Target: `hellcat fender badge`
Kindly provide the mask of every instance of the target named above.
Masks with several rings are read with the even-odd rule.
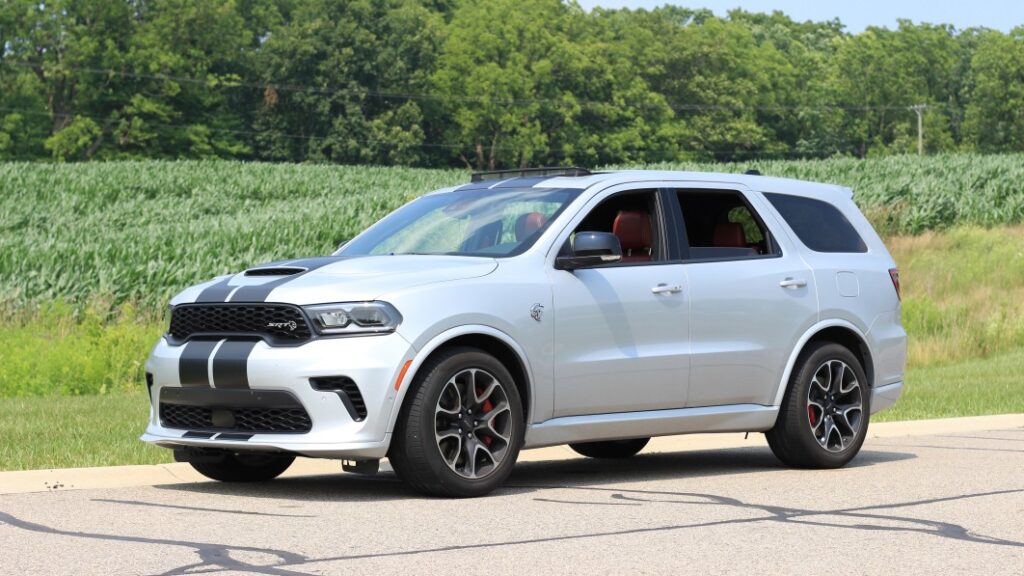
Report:
[[[539,322],[541,321],[544,310],[544,308],[541,304],[537,303],[532,306],[530,312],[531,317],[536,321]]]

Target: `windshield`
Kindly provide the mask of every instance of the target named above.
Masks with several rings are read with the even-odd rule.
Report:
[[[390,214],[337,252],[344,255],[431,254],[485,256],[513,256],[528,249],[559,213],[581,192],[577,189],[554,189],[520,188],[516,189],[480,189],[442,193],[421,197]]]

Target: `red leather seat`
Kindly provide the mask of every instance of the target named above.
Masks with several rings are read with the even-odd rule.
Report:
[[[643,262],[652,260],[651,251],[652,237],[650,217],[648,213],[641,211],[619,211],[613,223],[612,231],[619,239],[623,252],[622,262]]]
[[[746,248],[748,247],[744,231],[741,224],[729,222],[724,222],[716,225],[713,238],[713,246],[718,247],[725,247]]]
[[[515,236],[517,241],[521,241],[529,236],[544,226],[547,221],[547,217],[543,214],[538,212],[531,212],[519,216],[515,223]]]

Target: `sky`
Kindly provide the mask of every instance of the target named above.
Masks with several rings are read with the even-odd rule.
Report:
[[[769,12],[780,10],[797,21],[813,20],[822,21],[838,17],[848,32],[859,32],[870,26],[896,27],[897,19],[905,18],[918,22],[952,24],[958,29],[980,26],[992,28],[1006,32],[1017,26],[1024,26],[1024,0],[695,0],[577,0],[587,11],[595,6],[607,7],[653,8],[668,3],[689,7],[711,8],[717,15],[725,15],[728,10],[739,7],[751,12]]]

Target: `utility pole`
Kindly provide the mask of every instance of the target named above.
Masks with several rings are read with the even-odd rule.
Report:
[[[914,111],[917,115],[918,131],[918,154],[923,156],[923,113],[929,107],[924,104],[909,106],[909,109]]]

